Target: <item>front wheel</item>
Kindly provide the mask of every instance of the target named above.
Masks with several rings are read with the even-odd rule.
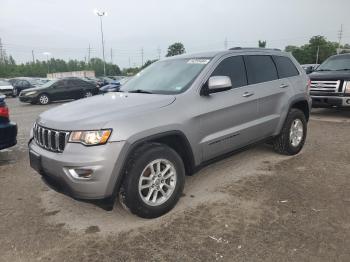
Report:
[[[286,155],[294,155],[300,152],[304,145],[307,133],[307,122],[304,114],[301,110],[293,108],[290,111],[287,116],[287,118],[282,129],[281,133],[274,139],[273,144],[274,148],[278,153]]]
[[[50,97],[49,99],[48,95],[44,94],[41,94],[38,99],[39,104],[44,105],[46,105],[50,103]]]
[[[158,217],[166,213],[172,209],[178,201],[182,193],[185,180],[185,171],[183,162],[180,156],[172,149],[166,145],[154,143],[150,143],[143,146],[135,151],[128,163],[124,181],[120,193],[120,199],[123,205],[127,207],[132,213],[144,218],[153,218]]]
[[[17,97],[18,95],[18,89],[17,88],[13,88],[12,93],[12,97]]]

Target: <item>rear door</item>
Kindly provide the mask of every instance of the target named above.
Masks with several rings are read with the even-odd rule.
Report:
[[[256,126],[259,131],[256,135],[258,140],[271,136],[275,133],[281,116],[282,108],[288,106],[287,100],[289,96],[288,93],[290,89],[290,84],[288,79],[279,79],[276,65],[271,55],[248,55],[244,57],[247,70],[248,82],[253,89],[255,94],[258,98],[258,117],[256,122]]]
[[[216,93],[213,93],[208,96],[202,96],[200,102],[200,108],[201,112],[200,119],[200,143],[203,153],[203,161],[213,158],[220,155],[234,150],[248,144],[254,137],[256,130],[254,123],[257,117],[257,98],[251,87],[247,86],[247,81],[246,72],[242,56],[234,56],[223,59],[214,70],[211,76],[230,76],[232,83],[232,89]]]

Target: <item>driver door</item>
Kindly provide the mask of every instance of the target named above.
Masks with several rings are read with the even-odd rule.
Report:
[[[258,117],[258,98],[255,94],[253,88],[247,85],[247,79],[243,56],[233,56],[222,60],[210,76],[227,76],[231,78],[232,84],[232,89],[225,91],[214,93],[207,96],[202,96],[201,103],[200,127],[201,137],[200,144],[202,149],[203,161],[205,161],[247,145],[255,139],[257,130],[256,129],[255,121]]]

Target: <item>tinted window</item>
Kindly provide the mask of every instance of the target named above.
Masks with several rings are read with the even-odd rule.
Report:
[[[66,86],[66,80],[59,80],[61,81],[57,81],[54,85],[55,88],[65,88]]]
[[[248,78],[248,83],[251,84],[255,84],[257,83],[270,81],[278,79],[277,71],[274,63],[271,57],[270,56],[258,55],[253,55],[249,56],[244,57],[246,65]]]
[[[235,57],[230,57],[223,60],[217,67],[212,74],[212,76],[227,76],[231,78],[233,88],[240,87],[246,85],[247,85],[247,81],[245,68],[243,58],[242,56],[233,56]]]
[[[293,76],[299,75],[299,73],[297,69],[291,60],[287,57],[278,56],[274,56],[274,59],[276,64],[279,77],[280,78],[292,77]]]

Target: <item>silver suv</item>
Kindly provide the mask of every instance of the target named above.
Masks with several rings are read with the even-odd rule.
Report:
[[[261,49],[235,48],[226,51],[177,56],[156,62],[139,73],[123,86],[119,92],[101,95],[62,105],[41,114],[34,125],[29,145],[31,166],[41,174],[46,180],[78,199],[104,199],[115,200],[117,196],[131,212],[141,217],[150,218],[161,216],[173,208],[184,189],[185,175],[191,175],[208,162],[219,157],[256,142],[270,140],[277,152],[288,155],[297,154],[302,148],[305,141],[311,102],[309,95],[309,79],[295,59],[288,54],[277,50]]]

